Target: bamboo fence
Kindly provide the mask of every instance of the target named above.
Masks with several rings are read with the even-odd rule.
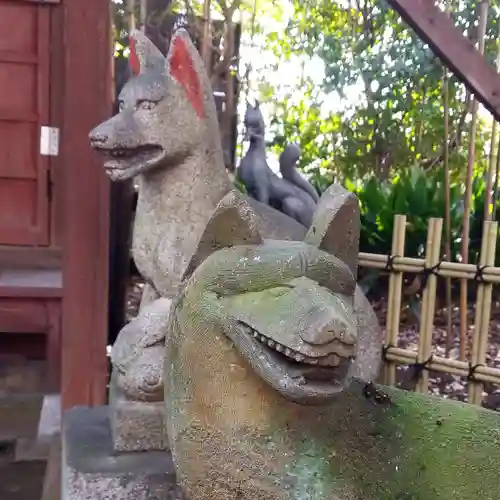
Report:
[[[359,253],[359,267],[385,270],[390,272],[385,342],[384,347],[384,383],[388,385],[396,385],[396,365],[412,365],[417,368],[418,379],[415,388],[417,392],[427,393],[429,386],[429,370],[466,377],[468,381],[468,402],[479,406],[482,402],[483,386],[485,382],[500,384],[500,368],[486,366],[486,360],[493,285],[500,283],[500,268],[494,267],[495,254],[498,231],[498,223],[493,221],[484,221],[480,258],[478,265],[445,261],[440,259],[443,219],[433,218],[429,221],[425,259],[404,257],[405,245],[406,215],[395,215],[391,256],[366,253]],[[478,285],[473,332],[469,357],[467,361],[436,356],[433,352],[433,337],[437,282],[438,277],[476,281]],[[415,351],[398,347],[398,341],[403,283],[403,273],[420,274],[423,278],[423,287],[418,349]]]

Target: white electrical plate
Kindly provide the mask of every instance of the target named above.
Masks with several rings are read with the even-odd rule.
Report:
[[[40,136],[40,154],[46,156],[58,156],[59,152],[59,129],[55,127],[42,126]]]

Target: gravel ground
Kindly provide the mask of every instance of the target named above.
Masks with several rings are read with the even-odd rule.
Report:
[[[452,335],[450,355],[446,356],[447,319],[447,310],[443,308],[437,308],[434,322],[433,341],[433,354],[441,357],[447,357],[453,359],[459,359],[459,306],[455,304],[452,311]],[[438,372],[430,371],[429,384],[429,393],[449,398],[467,402],[467,379],[463,377]],[[398,347],[418,351],[419,323],[417,318],[412,312],[410,307],[407,305],[402,308],[400,328],[398,339]],[[486,357],[486,366],[500,368],[500,302],[495,300],[492,304],[492,310],[489,333],[489,340]],[[500,410],[500,386],[490,383],[484,383],[483,406],[495,410]],[[387,301],[385,297],[377,301],[371,301],[381,324],[384,329],[387,310]],[[468,312],[468,335],[470,339],[474,332],[474,326],[475,304],[470,304]],[[409,366],[397,366],[397,385],[403,385],[408,378],[408,372]]]

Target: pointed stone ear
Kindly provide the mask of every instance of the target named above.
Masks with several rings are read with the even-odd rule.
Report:
[[[171,41],[169,51],[167,55],[167,70],[170,75],[183,89],[189,101],[199,118],[204,118],[204,99],[202,83],[194,59],[199,56],[196,48],[192,42],[186,29],[177,29],[173,35]]]
[[[258,217],[251,207],[239,191],[233,189],[218,203],[207,225],[203,234],[198,243],[197,248],[188,266],[184,275],[184,279],[188,278],[205,259],[214,252],[219,249],[233,246],[242,245],[261,244],[263,240],[258,230]]]
[[[360,225],[360,214],[358,198],[340,185],[333,184],[324,192],[319,201],[312,223],[304,241],[334,255],[346,264],[350,269],[354,276],[357,276],[357,265],[359,249]]]
[[[129,39],[130,49],[129,63],[133,73],[136,75],[148,69],[158,69],[159,71],[163,71],[165,62],[165,59],[161,52],[147,36],[142,32],[137,30],[133,30],[130,35]]]

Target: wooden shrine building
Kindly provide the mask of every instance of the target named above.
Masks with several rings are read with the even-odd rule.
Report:
[[[0,0],[0,354],[43,350],[48,361],[53,389],[61,393],[64,406],[104,403],[107,372],[106,346],[107,336],[109,211],[110,186],[101,165],[89,145],[88,134],[91,128],[111,114],[111,42],[109,0]]]

